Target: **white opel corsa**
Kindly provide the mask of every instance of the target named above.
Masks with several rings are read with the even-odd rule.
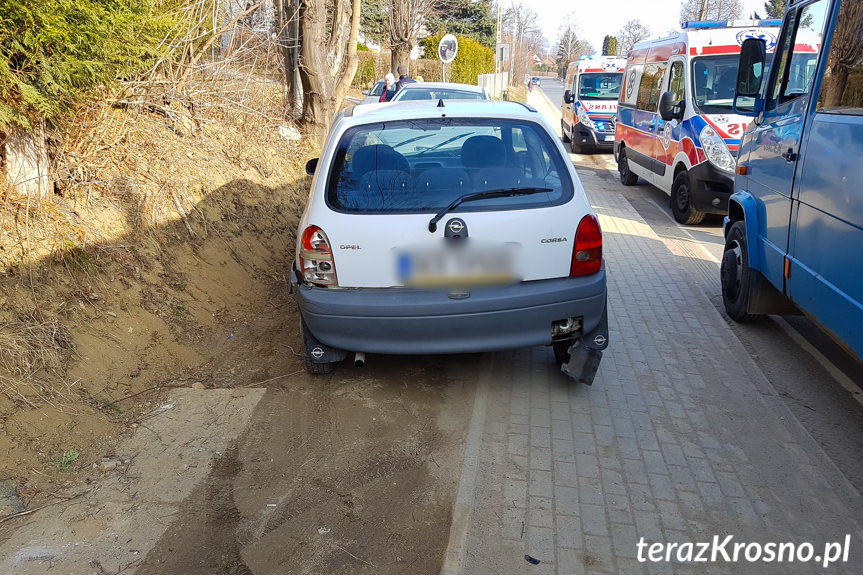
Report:
[[[444,354],[492,351],[541,345],[552,346],[561,369],[576,380],[591,385],[608,341],[605,270],[600,227],[571,162],[552,128],[536,110],[521,103],[449,100],[398,103],[348,108],[336,117],[320,158],[309,161],[305,169],[313,177],[308,202],[301,219],[291,281],[301,314],[306,369],[312,373],[328,373],[351,352],[363,362],[364,354]]]

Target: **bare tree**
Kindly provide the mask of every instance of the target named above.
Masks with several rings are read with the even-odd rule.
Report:
[[[504,12],[502,25],[504,32],[511,44],[512,72],[510,83],[515,84],[516,78],[522,78],[527,72],[529,67],[532,63],[532,56],[536,53],[541,51],[543,38],[542,31],[538,23],[538,16],[533,10],[523,4],[513,5]]]
[[[579,56],[593,52],[592,48],[589,43],[579,38],[573,28],[567,27],[563,33],[557,47],[555,59],[558,70],[558,75],[562,77],[565,76],[567,67],[570,62],[577,60]]]
[[[360,0],[327,0],[300,0],[301,33],[303,38],[301,51],[300,74],[303,90],[303,108],[302,123],[319,137],[325,136],[343,100],[357,69],[357,45],[360,15]]]
[[[733,20],[739,18],[743,11],[740,0],[688,0],[681,6],[680,17],[680,22],[693,21],[718,20]]]
[[[389,38],[391,49],[391,67],[394,72],[400,63],[408,67],[410,60],[410,52],[416,44],[426,22],[434,15],[440,11],[444,11],[452,4],[447,0],[391,0],[389,19]]]
[[[626,22],[617,35],[618,43],[618,48],[621,56],[627,56],[632,49],[634,45],[648,38],[651,34],[650,29],[643,25],[638,18]]]

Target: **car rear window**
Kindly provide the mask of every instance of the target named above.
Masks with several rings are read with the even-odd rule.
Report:
[[[403,89],[404,94],[395,99],[398,100],[437,100],[441,99],[446,100],[455,99],[478,100],[485,100],[483,93],[463,90],[443,89],[436,89],[432,90],[426,89],[409,89]]]
[[[434,118],[370,124],[353,128],[345,132],[338,145],[328,181],[326,202],[333,210],[354,213],[434,213],[465,194],[495,190],[545,188],[549,190],[527,195],[492,198],[462,204],[455,211],[503,210],[555,206],[566,202],[573,196],[573,184],[568,171],[567,162],[545,130],[537,124],[527,121],[492,119]]]

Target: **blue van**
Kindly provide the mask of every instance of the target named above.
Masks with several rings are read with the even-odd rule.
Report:
[[[790,0],[774,53],[769,60],[764,40],[748,39],[742,46],[736,87],[735,110],[754,119],[741,139],[732,197],[724,226],[725,246],[721,267],[722,296],[729,316],[741,322],[769,313],[804,313],[814,319],[859,358],[863,358],[863,40],[863,3],[859,0]]]

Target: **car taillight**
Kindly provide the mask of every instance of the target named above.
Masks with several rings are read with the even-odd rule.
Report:
[[[602,236],[598,220],[592,215],[586,215],[580,222],[577,229],[571,263],[570,277],[594,274],[600,271],[602,262]]]
[[[332,250],[327,236],[319,227],[312,225],[304,230],[301,239],[300,259],[301,271],[306,282],[318,285],[338,285],[336,273],[332,255]]]

